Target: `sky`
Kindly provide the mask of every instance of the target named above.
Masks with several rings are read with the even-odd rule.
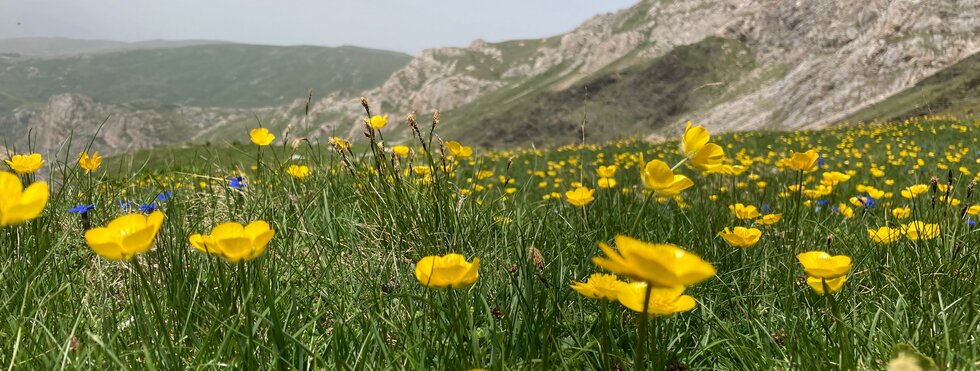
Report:
[[[270,0],[0,0],[0,38],[29,37],[60,37],[124,41],[201,39],[277,45],[352,45],[398,51],[414,54],[425,48],[468,45],[477,38],[493,41],[547,37],[569,31],[593,15],[629,7],[639,0]]]

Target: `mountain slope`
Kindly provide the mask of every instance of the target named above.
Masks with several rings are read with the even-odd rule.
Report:
[[[5,94],[26,101],[43,102],[53,95],[67,93],[83,94],[107,103],[125,103],[141,100],[152,100],[167,104],[222,107],[258,107],[282,104],[305,96],[309,87],[322,94],[344,90],[358,91],[380,85],[396,70],[408,63],[409,56],[399,53],[351,47],[330,48],[307,46],[286,47],[233,44],[218,44],[156,49],[146,49],[47,59],[31,59],[0,67],[0,90]]]
[[[178,41],[158,40],[135,42],[126,42],[102,40],[87,40],[51,37],[24,37],[16,38],[0,39],[0,55],[4,55],[9,58],[60,57],[83,54],[92,54],[130,50],[170,48],[195,45],[224,44],[226,42],[202,40],[182,40]]]

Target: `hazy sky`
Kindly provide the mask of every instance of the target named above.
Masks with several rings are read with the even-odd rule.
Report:
[[[205,39],[267,44],[355,45],[415,53],[427,47],[464,46],[477,38],[493,41],[548,36],[568,31],[595,14],[621,9],[634,4],[638,0],[347,0],[53,0],[0,0],[0,38],[37,36],[134,41],[153,39]]]

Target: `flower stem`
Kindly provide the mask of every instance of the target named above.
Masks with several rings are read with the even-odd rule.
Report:
[[[652,286],[648,281],[644,296],[643,313],[641,313],[639,318],[637,343],[635,348],[634,365],[634,370],[643,370],[646,368],[644,359],[648,332],[647,328],[649,304],[650,298],[652,291]]]

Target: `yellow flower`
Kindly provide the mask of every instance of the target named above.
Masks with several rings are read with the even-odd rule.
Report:
[[[617,183],[615,179],[613,178],[600,178],[598,181],[598,186],[601,188],[606,189],[613,188],[615,187]]]
[[[253,143],[259,146],[267,146],[271,144],[274,140],[277,137],[265,128],[257,128],[250,131],[250,138]]]
[[[40,169],[44,162],[41,154],[35,153],[27,155],[13,155],[10,160],[5,160],[5,161],[12,171],[18,174],[30,174],[35,172]]]
[[[480,259],[475,257],[472,263],[466,261],[465,256],[458,254],[451,253],[443,256],[428,256],[423,258],[416,264],[415,271],[415,275],[417,279],[423,286],[431,288],[465,288],[475,283],[479,276],[478,271]]]
[[[612,178],[615,174],[617,170],[617,165],[610,165],[608,166],[602,166],[598,167],[597,171],[597,175],[601,178]]]
[[[335,136],[330,138],[330,143],[338,150],[349,150],[351,145],[347,140]]]
[[[388,119],[388,115],[380,116],[381,115],[376,115],[370,118],[370,126],[375,130],[381,129],[387,125]]]
[[[848,181],[851,177],[850,175],[843,173],[834,171],[832,172],[826,172],[822,174],[822,178],[821,183],[828,186],[835,186],[840,183]]]
[[[972,216],[976,216],[980,215],[980,205],[975,205],[971,206],[967,209],[966,213]]]
[[[817,165],[819,154],[814,150],[808,150],[808,151],[800,153],[791,150],[791,157],[785,160],[784,165],[792,170],[801,171],[810,171]]]
[[[781,218],[782,214],[767,214],[756,220],[756,223],[760,225],[771,225],[777,223]]]
[[[673,196],[690,187],[694,184],[690,179],[683,175],[675,175],[668,165],[662,161],[658,160],[652,160],[646,164],[641,174],[641,180],[645,188],[652,189],[660,196]]]
[[[720,164],[711,168],[706,171],[707,174],[720,174],[737,176],[743,174],[749,167],[738,165]],[[758,182],[762,184],[760,187],[765,187],[765,182]]]
[[[619,293],[627,283],[619,280],[617,276],[610,274],[595,273],[590,276],[587,282],[584,283],[575,281],[571,287],[573,289],[582,295],[589,298],[610,300],[611,301],[616,301]]]
[[[98,152],[94,152],[91,156],[91,158],[87,152],[82,152],[79,157],[78,164],[87,172],[94,171],[100,167],[102,162],[102,158]]]
[[[817,278],[832,279],[846,275],[850,270],[852,266],[851,258],[845,255],[832,256],[826,252],[820,251],[811,251],[798,254],[797,258],[803,267],[808,276]]]
[[[572,205],[578,207],[583,207],[594,200],[593,195],[595,191],[586,187],[579,187],[574,190],[566,192],[565,194],[567,202]]]
[[[288,167],[286,171],[290,175],[295,178],[301,180],[306,178],[312,174],[311,170],[308,166],[304,165],[299,165],[293,164]]]
[[[837,293],[842,287],[848,276],[844,275],[839,277],[831,279],[827,279],[809,276],[807,278],[807,284],[819,295],[825,295],[824,284],[825,282],[830,293]]]
[[[402,145],[396,145],[392,147],[392,153],[397,156],[402,157],[407,157],[410,151],[409,147]]]
[[[745,205],[741,203],[737,203],[733,205],[729,205],[729,210],[736,218],[744,220],[747,219],[751,219],[759,217],[761,215],[755,205]]]
[[[939,224],[927,224],[921,221],[914,221],[903,226],[903,232],[911,241],[924,240],[928,240],[936,238],[940,232],[940,228]]]
[[[236,263],[242,260],[253,260],[263,254],[275,233],[267,222],[259,220],[252,222],[245,226],[235,222],[227,222],[214,227],[209,235],[193,234],[189,239],[192,246],[199,251],[221,256],[230,262]]]
[[[900,193],[904,198],[911,199],[916,197],[922,194],[927,192],[929,190],[929,186],[924,184],[915,184],[917,185],[910,186],[902,190]]]
[[[449,149],[451,155],[456,158],[460,159],[469,157],[474,153],[471,147],[462,145],[458,142],[454,141],[449,141],[445,143],[446,148]]]
[[[849,206],[841,202],[838,206],[839,211],[841,215],[848,219],[853,218],[854,214],[853,209]]]
[[[87,231],[85,237],[87,245],[99,255],[108,260],[131,260],[135,255],[147,252],[150,248],[162,224],[164,216],[160,211],[155,211],[147,216],[140,214],[130,214],[119,217],[113,220],[105,227],[94,228]]]
[[[619,252],[614,250],[607,244],[600,242],[599,247],[606,256],[592,258],[593,263],[612,272],[616,273],[660,287],[687,286],[709,279],[715,275],[714,267],[697,256],[671,244],[656,244],[648,243],[618,234],[614,239]]]
[[[710,135],[706,128],[700,125],[694,127],[690,121],[686,123],[686,127],[680,145],[681,152],[689,158],[694,157],[697,153],[700,150],[710,142]]]
[[[868,229],[869,239],[876,244],[890,244],[900,238],[903,232],[899,229],[890,228],[886,226],[882,226],[876,230],[872,229]]]
[[[663,316],[669,316],[676,313],[691,311],[696,305],[694,298],[688,295],[683,294],[685,288],[683,286],[667,287],[659,287],[653,286],[651,290],[646,312],[649,314]],[[638,313],[643,313],[644,305],[644,300],[647,288],[647,283],[643,282],[633,282],[625,285],[619,294],[618,299],[622,305]]]
[[[907,207],[903,207],[905,208],[896,208],[892,210],[892,214],[894,218],[899,219],[904,219],[910,217],[911,213],[911,209]]]
[[[6,172],[0,172],[0,226],[19,224],[23,222],[37,218],[41,213],[46,205],[49,197],[49,190],[46,182],[36,182],[24,188],[20,180],[16,175]]]
[[[749,247],[758,243],[762,233],[758,228],[747,228],[739,226],[730,231],[729,228],[725,228],[720,234],[725,241],[734,247]]]

